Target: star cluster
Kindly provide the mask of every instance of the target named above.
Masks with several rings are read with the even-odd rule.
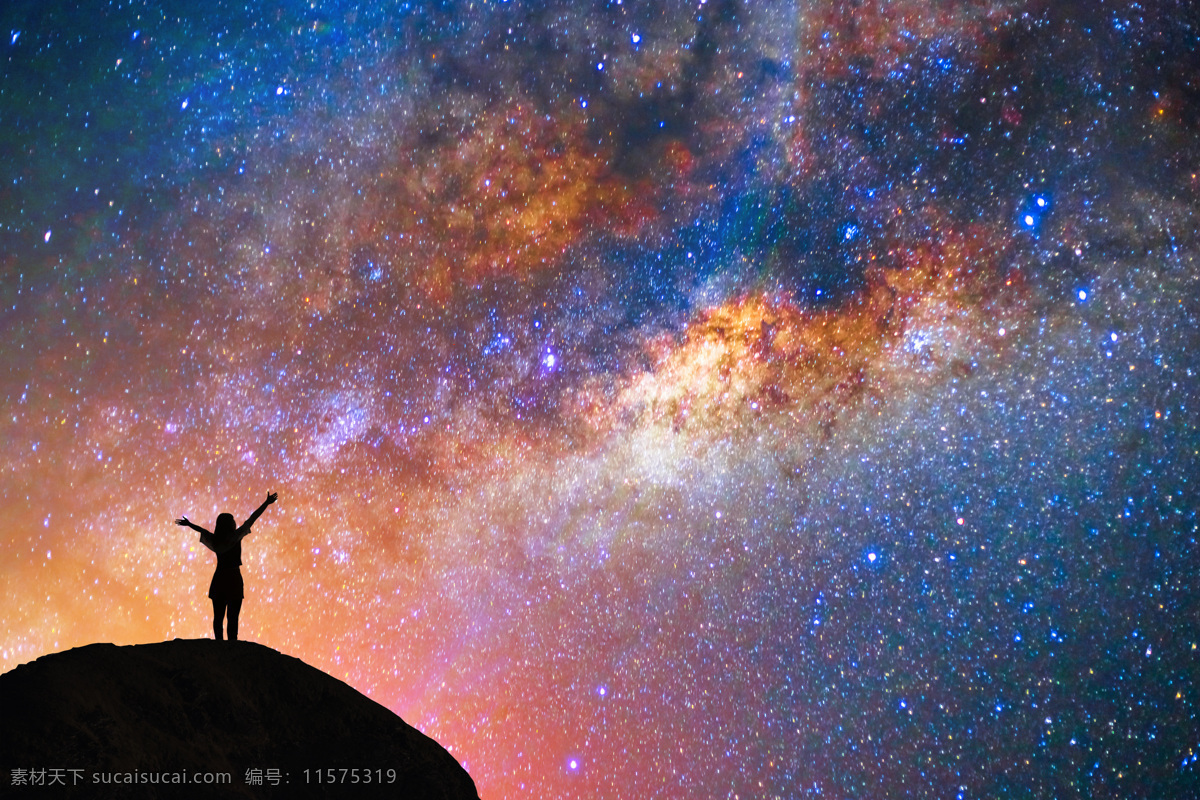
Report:
[[[1180,797],[1198,776],[1200,377],[1200,76],[1194,56],[1200,17],[1188,4],[745,0],[254,4],[97,1],[83,4],[11,2],[0,13],[0,426],[0,500],[5,516],[1,669],[90,641],[136,642],[207,635],[212,557],[174,518],[210,525],[221,510],[244,519],[271,489],[281,494],[245,543],[243,634],[341,677],[450,748],[487,797]]]

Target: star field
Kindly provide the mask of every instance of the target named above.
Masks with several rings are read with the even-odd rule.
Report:
[[[1200,177],[1200,13],[1173,0],[1132,3],[696,0],[685,2],[283,2],[270,8],[218,2],[7,3],[0,13],[0,501],[5,520],[0,670],[89,641],[127,643],[210,636],[212,555],[175,518],[209,526],[222,510],[243,521],[270,490],[281,495],[244,543],[242,634],[342,678],[449,748],[485,797],[1185,797],[1200,774],[1200,519]]]

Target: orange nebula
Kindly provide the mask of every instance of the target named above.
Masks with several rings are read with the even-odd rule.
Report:
[[[374,209],[360,227],[379,250],[393,250],[404,260],[419,264],[419,284],[433,297],[444,297],[459,287],[472,287],[485,279],[504,275],[525,276],[551,267],[583,235],[601,228],[617,236],[635,235],[655,212],[649,202],[655,193],[645,181],[626,178],[612,171],[610,154],[587,134],[587,120],[578,112],[564,108],[542,114],[530,100],[517,100],[491,107],[433,148],[400,157],[382,177],[378,189],[384,210]]]
[[[957,370],[968,370],[975,353],[990,341],[1021,297],[1019,283],[1008,274],[1002,237],[980,226],[966,231],[946,230],[936,242],[888,251],[888,266],[873,266],[860,293],[836,309],[814,311],[786,296],[757,293],[745,295],[706,311],[687,327],[679,344],[659,340],[649,346],[654,368],[634,379],[621,398],[625,414],[652,424],[726,432],[753,418],[781,417],[813,432],[827,430],[853,408],[881,402],[896,384]]]

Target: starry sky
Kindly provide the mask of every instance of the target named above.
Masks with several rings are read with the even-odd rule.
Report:
[[[0,11],[0,506],[3,510],[0,669],[95,640],[128,643],[211,636],[211,554],[172,520],[184,514],[208,528],[221,510],[244,520],[270,490],[281,495],[244,543],[242,636],[296,656],[348,682],[446,745],[489,798],[939,797],[1180,797],[1200,779],[1200,219],[1200,9],[1181,0],[1030,2],[1014,0],[647,0],[199,3],[8,0]]]

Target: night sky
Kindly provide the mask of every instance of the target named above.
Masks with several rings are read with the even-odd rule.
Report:
[[[0,11],[0,541],[0,670],[90,641],[129,643],[211,636],[211,555],[175,517],[210,527],[221,510],[243,521],[271,490],[281,495],[244,543],[242,634],[338,676],[441,742],[468,768],[484,798],[1187,797],[1200,779],[1200,9],[1182,0],[1127,2],[696,0],[689,2],[54,2],[7,0]]]

